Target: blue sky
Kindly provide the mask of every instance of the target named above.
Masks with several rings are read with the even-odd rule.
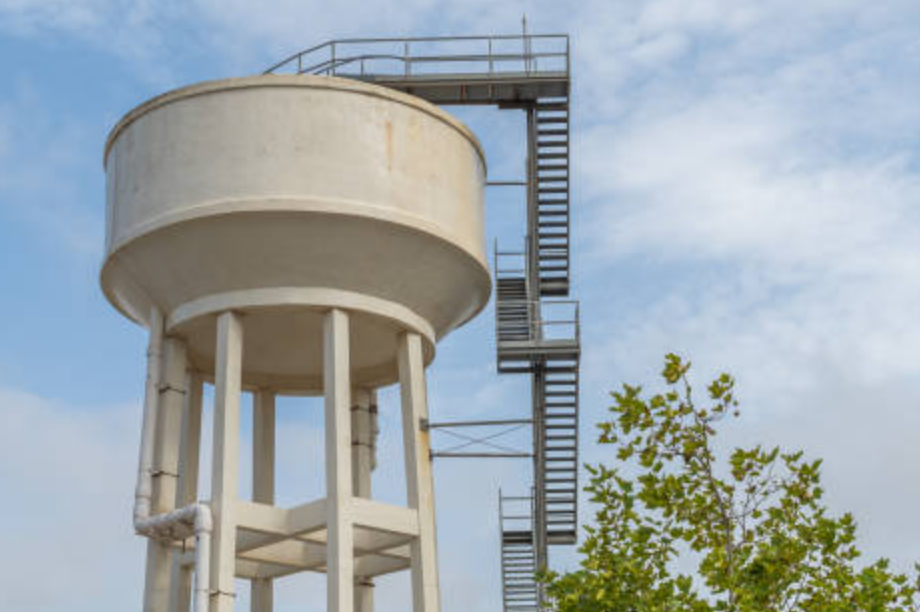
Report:
[[[700,380],[723,368],[736,373],[747,413],[726,436],[731,443],[778,443],[824,457],[829,502],[835,511],[854,510],[867,551],[906,565],[920,548],[917,525],[920,406],[920,5],[904,0],[869,3],[850,0],[686,0],[538,2],[345,1],[334,4],[292,1],[0,0],[0,314],[0,487],[0,609],[121,611],[140,604],[143,542],[131,533],[130,516],[143,372],[144,333],[109,307],[97,287],[104,221],[103,142],[120,115],[154,94],[199,80],[254,73],[294,51],[333,37],[517,32],[524,12],[535,32],[567,32],[573,36],[575,281],[584,324],[583,440],[590,440],[607,403],[606,392],[623,381],[653,381],[665,351],[678,351],[695,360]],[[498,610],[496,487],[523,487],[523,465],[439,462],[436,470],[444,610]],[[443,342],[430,373],[431,413],[444,419],[520,414],[527,408],[526,383],[494,375],[490,311]],[[287,400],[281,404],[279,496],[290,504],[321,494],[321,421],[313,403]],[[485,142],[492,178],[516,178],[523,164],[520,114],[464,109],[458,113]],[[519,197],[513,189],[488,193],[488,234],[511,246],[521,233]],[[375,487],[383,499],[402,497],[395,410],[384,411],[381,465]],[[279,609],[324,609],[321,578],[286,579],[279,587]],[[381,582],[380,599],[396,609],[406,601],[407,583],[401,575]],[[607,451],[585,445],[585,460],[603,460]],[[570,554],[555,555],[560,568],[572,564]],[[394,407],[390,389],[382,405]]]

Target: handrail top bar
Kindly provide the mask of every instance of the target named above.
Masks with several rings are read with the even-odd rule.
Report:
[[[519,425],[532,424],[533,419],[505,419],[501,420],[460,421],[454,422],[431,422],[423,424],[423,429],[455,428],[472,427],[499,426]]]
[[[386,60],[411,64],[438,63],[443,62],[470,63],[491,61],[496,63],[507,62],[515,62],[528,58],[563,58],[567,56],[564,52],[540,52],[525,54],[488,54],[412,56],[402,56],[391,54],[368,54],[330,58],[316,64],[301,69],[301,73],[316,73],[325,70],[369,60]],[[282,66],[283,64],[269,70],[269,72]],[[563,71],[554,71],[560,73]]]
[[[320,50],[326,47],[332,47],[339,45],[390,43],[404,43],[423,42],[482,41],[486,42],[510,40],[556,40],[565,41],[565,53],[559,52],[559,55],[567,55],[569,47],[569,34],[507,34],[505,35],[481,35],[447,36],[406,37],[364,38],[347,38],[330,40],[294,53],[265,70],[264,74],[272,73],[277,69],[302,57]]]
[[[566,305],[578,305],[580,301],[572,299],[559,299],[552,298],[548,299],[503,299],[502,304],[538,304],[541,306]]]
[[[523,58],[561,58],[566,57],[566,53],[562,51],[548,51],[544,52],[519,53],[469,54],[431,55],[418,55],[408,56],[389,53],[371,53],[356,55],[336,56],[318,64],[315,67],[335,62],[345,62],[352,63],[362,60],[388,60],[418,63],[451,62],[465,63],[470,62],[480,62],[488,60],[499,62],[519,61]]]
[[[365,43],[388,42],[425,42],[479,40],[516,40],[537,38],[568,39],[570,35],[561,33],[555,34],[510,34],[442,36],[391,37],[369,38],[346,38],[330,40],[323,44],[342,44]]]
[[[481,453],[475,452],[444,452],[432,451],[430,454],[432,458],[482,458],[486,459],[497,458],[529,458],[533,457],[533,453],[518,452],[510,453],[491,453],[485,452]]]

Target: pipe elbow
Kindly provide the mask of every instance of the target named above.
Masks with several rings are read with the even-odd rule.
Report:
[[[212,514],[208,505],[199,503],[195,505],[196,510],[194,528],[196,534],[206,533],[210,534],[213,530],[213,523]]]
[[[149,497],[142,497],[140,496],[136,498],[134,510],[134,525],[136,530],[140,531],[142,523],[149,519],[151,511],[151,505]]]

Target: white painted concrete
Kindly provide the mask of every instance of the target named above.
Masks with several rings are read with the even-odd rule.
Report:
[[[327,549],[327,610],[341,612],[353,610],[354,588],[354,536],[351,512],[352,498],[352,486],[350,396],[351,383],[350,378],[349,327],[348,315],[343,310],[333,309],[326,316],[324,340],[325,416],[327,519],[328,540]]]
[[[210,612],[232,612],[235,596],[234,580],[236,555],[236,527],[234,511],[238,495],[239,463],[239,435],[243,329],[241,317],[232,311],[220,315],[217,322],[217,366],[215,374],[215,396],[211,504],[214,525],[213,546],[211,553],[211,565],[214,569],[210,578]]]
[[[422,353],[421,339],[416,333],[405,333],[400,338],[398,353],[407,490],[408,507],[418,511],[419,537],[411,541],[411,568],[414,612],[440,612],[436,539],[434,494],[431,467],[429,433],[421,427],[422,419],[428,419],[427,394]]]
[[[101,277],[103,289],[112,304],[137,321],[147,322],[152,302],[174,323],[167,331],[186,338],[195,368],[213,372],[214,348],[212,316],[227,310],[249,313],[247,328],[275,342],[250,347],[242,377],[245,385],[318,391],[322,389],[322,363],[305,347],[321,341],[324,312],[331,307],[348,307],[357,344],[353,352],[352,376],[357,386],[372,387],[397,382],[395,348],[398,334],[407,328],[425,335],[427,362],[433,357],[433,343],[478,313],[489,300],[490,282],[485,253],[482,204],[485,167],[480,146],[467,128],[446,112],[419,99],[384,88],[339,78],[272,75],[203,83],[164,94],[130,112],[110,134],[105,161],[107,180],[107,250]],[[285,299],[302,308],[281,308]],[[298,327],[298,335],[280,333]]]
[[[176,509],[180,452],[180,440],[183,406],[185,398],[186,354],[184,342],[174,338],[165,338],[161,367],[161,379],[158,385],[153,464],[150,473],[152,480],[151,515],[160,515]],[[155,539],[147,539],[147,569],[145,583],[144,606],[145,612],[158,612],[167,608],[172,588],[172,553],[168,545]]]
[[[195,503],[198,498],[198,485],[199,479],[203,381],[199,374],[191,371],[186,374],[186,391],[181,434],[179,470],[179,482],[176,500],[176,507],[184,507]],[[182,555],[174,551],[172,573],[174,584],[170,599],[169,612],[189,612],[191,607],[192,591],[192,567],[181,563]]]
[[[327,572],[329,612],[373,612],[373,579],[378,576],[411,569],[414,612],[440,612],[434,506],[428,435],[419,425],[428,414],[424,370],[434,357],[436,342],[485,307],[491,287],[484,252],[482,196],[486,165],[473,134],[447,113],[413,97],[365,84],[332,78],[267,76],[206,83],[164,94],[130,112],[113,131],[107,144],[107,245],[101,286],[116,309],[151,328],[134,527],[149,539],[144,612],[190,612],[230,612],[235,606],[234,578],[252,580],[252,612],[272,612],[274,579],[304,571]],[[282,393],[325,395],[327,497],[284,509],[275,505],[275,395]],[[376,462],[376,387],[400,383],[408,497],[406,508],[372,500],[372,475]],[[254,392],[253,439],[253,487],[251,500],[239,497],[240,405],[243,389]],[[203,383],[214,383],[214,427],[210,500],[198,500]]]
[[[157,425],[157,418],[164,326],[163,315],[159,309],[153,307],[149,316],[150,325],[147,356],[147,372],[145,386],[138,471],[135,495],[134,514],[135,523],[149,517],[151,513],[153,490],[152,474],[155,452],[155,441]]]
[[[179,605],[181,581],[177,580],[176,555],[170,548],[169,542],[195,537],[194,565],[196,569],[195,612],[203,612],[207,606],[209,570],[208,555],[212,527],[210,509],[206,506],[195,503],[176,509],[176,502],[183,492],[178,485],[178,470],[182,457],[181,442],[185,408],[186,350],[184,342],[174,338],[167,339],[166,366],[164,368],[162,316],[157,308],[151,311],[152,326],[148,351],[148,368],[141,439],[141,447],[134,513],[134,525],[137,532],[148,537],[147,560],[143,607],[144,611],[161,612]]]
[[[276,411],[274,394],[267,390],[260,390],[253,395],[253,456],[252,497],[253,501],[263,504],[273,505],[275,501],[275,443]],[[251,580],[251,612],[273,612],[273,584],[271,578],[259,578]]]

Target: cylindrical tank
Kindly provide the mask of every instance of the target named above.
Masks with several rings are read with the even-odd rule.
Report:
[[[356,385],[376,386],[396,381],[395,344],[400,331],[415,330],[425,338],[425,359],[432,360],[436,341],[478,313],[489,300],[490,280],[484,249],[483,213],[484,155],[471,131],[448,113],[417,98],[380,87],[338,78],[274,75],[206,82],[163,94],[130,111],[113,129],[106,144],[107,210],[106,254],[100,284],[111,303],[127,316],[144,325],[154,305],[166,315],[168,332],[186,338],[192,363],[205,372],[214,370],[214,316],[229,309],[245,314],[246,336],[243,376],[245,386],[312,392],[321,389],[323,313],[334,305],[352,312],[352,378]]]

